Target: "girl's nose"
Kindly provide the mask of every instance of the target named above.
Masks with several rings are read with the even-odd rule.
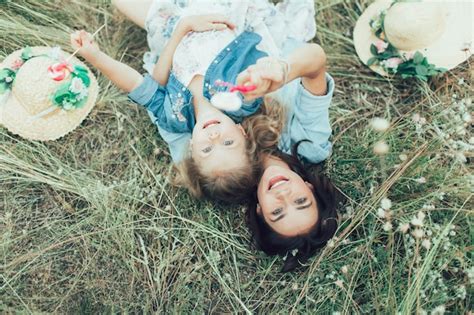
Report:
[[[289,195],[290,191],[290,189],[286,188],[284,189],[283,189],[276,191],[276,197],[281,200],[283,200],[285,197]]]
[[[211,132],[210,132],[208,136],[210,140],[213,140],[219,137],[219,135],[220,135],[218,131],[213,131]]]

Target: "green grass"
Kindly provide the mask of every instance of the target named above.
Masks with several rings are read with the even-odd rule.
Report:
[[[243,206],[226,207],[194,200],[183,190],[172,187],[169,182],[172,170],[167,149],[144,110],[134,105],[102,76],[98,75],[101,91],[97,105],[78,129],[58,141],[43,143],[27,141],[0,129],[0,313],[110,313],[114,312],[219,313],[374,313],[421,313],[443,305],[449,313],[460,314],[474,309],[470,294],[473,282],[472,249],[472,189],[474,182],[471,165],[473,145],[465,112],[472,112],[472,67],[468,62],[427,84],[409,80],[386,80],[376,75],[360,63],[352,45],[351,32],[357,18],[370,1],[361,0],[318,0],[318,41],[329,55],[329,70],[338,82],[331,111],[334,151],[327,163],[327,172],[348,199],[341,212],[341,223],[335,240],[310,261],[306,269],[290,274],[278,273],[283,259],[268,257],[255,250],[245,224]],[[104,51],[140,69],[142,53],[147,49],[144,32],[127,21],[105,1],[4,1],[0,3],[0,60],[13,51],[27,45],[59,45],[67,49],[69,32],[76,27],[93,31],[106,22],[106,27],[97,37]],[[408,233],[398,232],[397,227],[410,221],[421,210],[426,215],[422,229],[432,245],[429,250]],[[377,210],[383,197],[390,197],[392,232],[382,229],[388,219],[377,217]],[[368,126],[372,117],[383,117],[391,121],[391,127],[385,133],[377,133]],[[373,143],[383,139],[390,145],[390,152],[382,158],[372,152]],[[425,124],[414,123],[414,113],[426,119]],[[406,160],[401,160],[399,154],[406,154]]]

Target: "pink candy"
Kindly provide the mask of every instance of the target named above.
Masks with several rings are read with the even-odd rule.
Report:
[[[254,90],[258,87],[255,85],[234,85],[228,82],[225,82],[220,80],[216,80],[215,83],[215,85],[220,86],[225,86],[230,88],[230,90],[228,91],[233,92],[238,91],[242,93],[246,93]]]
[[[65,79],[67,75],[73,71],[72,67],[68,62],[64,61],[65,62],[56,63],[48,67],[48,73],[53,80],[57,81],[61,81]]]

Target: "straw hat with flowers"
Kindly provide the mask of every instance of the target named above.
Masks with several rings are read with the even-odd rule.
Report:
[[[32,140],[53,140],[61,137],[73,130],[85,119],[94,105],[98,95],[98,85],[96,79],[90,70],[76,58],[68,56],[58,48],[38,47],[26,47],[7,56],[0,65],[0,124],[6,127],[10,132]]]
[[[357,22],[354,31],[354,44],[359,58],[373,70],[384,76],[396,74],[406,77],[414,77],[425,81],[431,76],[453,68],[468,59],[472,53],[474,40],[473,31],[474,5],[472,1],[447,0],[443,1],[377,0],[364,11]]]

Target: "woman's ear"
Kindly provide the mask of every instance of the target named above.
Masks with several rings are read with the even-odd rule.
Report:
[[[261,207],[257,202],[256,209],[256,213],[260,215],[261,215]]]
[[[310,183],[306,181],[305,180],[305,184],[313,191],[314,191],[314,186]]]

